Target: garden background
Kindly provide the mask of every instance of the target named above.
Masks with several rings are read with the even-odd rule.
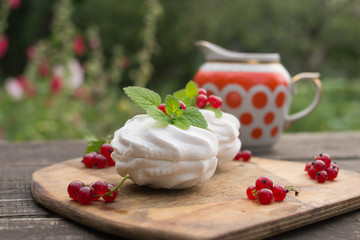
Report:
[[[13,141],[82,138],[91,135],[104,136],[112,133],[123,125],[126,120],[142,110],[132,105],[121,89],[130,85],[146,86],[158,92],[163,96],[184,87],[204,61],[202,54],[193,43],[198,40],[206,40],[235,51],[252,52],[280,52],[282,63],[292,75],[306,71],[320,72],[323,86],[323,96],[319,107],[310,115],[292,125],[287,131],[321,131],[360,130],[360,1],[340,0],[285,1],[281,0],[248,1],[244,0],[103,0],[30,0],[0,0],[0,139]],[[297,94],[293,97],[292,112],[298,111],[309,104],[315,92],[311,85],[304,83],[298,85]]]

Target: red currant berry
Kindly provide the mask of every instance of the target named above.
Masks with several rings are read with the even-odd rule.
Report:
[[[335,167],[339,172],[339,168],[336,163],[332,163],[329,165]]]
[[[306,163],[305,167],[305,171],[308,171],[309,168],[312,164],[312,162],[307,162],[309,163]]]
[[[335,166],[332,166],[328,167],[325,171],[327,172],[328,176],[327,180],[333,181],[337,176],[338,174],[339,169]]]
[[[222,104],[222,100],[221,98],[214,95],[210,95],[208,98],[208,101],[212,107],[217,109],[221,108]]]
[[[80,181],[76,180],[74,181],[72,181],[68,186],[67,190],[70,198],[71,198],[76,201],[78,200],[78,195],[80,188],[82,188],[84,185],[84,183]]]
[[[327,172],[323,170],[318,172],[317,171],[316,178],[319,183],[323,183],[327,180],[328,176]]]
[[[255,183],[256,189],[260,190],[266,188],[270,189],[271,191],[273,187],[273,181],[269,178],[265,176],[262,176],[258,178],[257,179]]]
[[[118,194],[118,190],[116,190],[112,192],[112,195],[105,195],[101,197],[107,202],[111,202],[115,200],[117,198]],[[107,191],[108,194],[114,187],[112,184],[108,184]]]
[[[260,203],[265,205],[269,204],[273,201],[274,195],[273,197],[273,192],[269,189],[264,188],[264,189],[259,190],[257,193],[258,199]]]
[[[273,190],[274,200],[277,201],[283,201],[285,199],[287,192],[284,186],[282,185],[276,184],[276,186],[275,184],[273,188],[272,192]]]
[[[251,185],[247,188],[246,193],[248,198],[252,200],[256,200],[256,198],[253,193],[254,189],[256,192],[256,189],[254,185]]]
[[[108,187],[107,183],[103,182],[105,181],[97,180],[99,181],[96,181],[93,187],[94,188],[94,192],[98,195],[103,195],[107,193]]]
[[[94,195],[94,191],[89,187],[81,187],[78,194],[78,199],[81,204],[85,205],[89,205],[93,200]]]
[[[205,89],[201,88],[199,88],[198,91],[198,95],[202,94],[207,96],[207,91]]]
[[[159,105],[158,108],[158,109],[162,111],[167,115],[165,108],[165,104],[163,103]]]
[[[89,184],[90,188],[94,191],[93,200],[94,201],[98,200],[101,196],[99,196],[95,193],[94,188],[95,182],[93,182]]]
[[[186,105],[181,101],[179,101],[179,105],[180,103],[179,109],[186,110]]]
[[[315,160],[313,166],[316,172],[322,171],[326,169],[326,165],[325,165],[324,161],[320,160]]]
[[[243,161],[249,161],[249,160],[252,156],[252,152],[249,150],[244,150],[242,153],[242,157]]]
[[[107,161],[106,157],[101,154],[97,154],[94,159],[95,163],[98,169],[99,168],[104,168],[106,166],[107,162]]]
[[[85,154],[83,157],[83,162],[86,167],[91,168],[93,167],[95,163],[94,158],[96,155],[96,153],[94,152],[90,152],[92,153]]]
[[[327,169],[329,167],[331,163],[331,159],[329,155],[325,153],[320,153],[316,158],[316,160],[320,160],[324,161],[324,162],[326,166]]]
[[[242,152],[240,152],[242,151],[238,152],[234,158],[232,159],[236,161],[240,160],[241,157],[242,159]]]
[[[115,165],[115,163],[111,157],[111,154],[114,150],[111,144],[107,143],[105,143],[101,146],[100,150],[100,154],[102,154],[107,160],[107,164],[111,166]]]
[[[207,105],[208,101],[208,99],[206,95],[201,94],[197,96],[196,99],[196,106],[199,108],[203,108]]]
[[[309,175],[311,179],[315,179],[316,178],[316,174],[317,172],[312,164],[308,169],[308,175]]]

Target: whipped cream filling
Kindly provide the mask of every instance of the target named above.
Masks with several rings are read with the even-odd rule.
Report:
[[[218,166],[225,162],[231,161],[240,150],[241,146],[241,142],[239,138],[239,134],[240,124],[239,120],[231,114],[222,112],[222,118],[217,118],[212,110],[199,109],[201,113],[202,113],[208,124],[208,128],[214,132],[217,137],[219,141],[219,151],[217,155],[218,161]]]
[[[210,131],[191,126],[188,130],[183,130],[172,125],[163,126],[158,122],[147,115],[138,115],[127,121],[125,125],[114,133],[114,137],[111,143],[114,149],[112,157],[116,162],[116,169],[119,175],[124,176],[128,173],[133,181],[139,185],[143,185],[155,188],[187,188],[203,182],[207,180],[214,174],[217,164],[218,145],[219,146],[217,137]]]

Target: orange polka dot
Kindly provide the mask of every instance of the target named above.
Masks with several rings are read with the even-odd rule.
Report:
[[[237,108],[242,102],[242,98],[240,94],[237,92],[233,91],[229,93],[228,93],[226,97],[226,101],[227,105],[231,108]]]
[[[253,116],[249,113],[243,113],[240,117],[240,123],[243,125],[247,125],[251,124],[253,120]]]
[[[268,100],[266,94],[262,92],[259,92],[255,94],[252,99],[252,102],[254,106],[255,107],[259,109],[263,108],[267,103]]]
[[[275,102],[277,107],[280,108],[284,105],[285,101],[285,93],[283,92],[279,92],[276,97]]]
[[[271,136],[274,137],[277,135],[278,131],[278,126],[275,126],[271,131]]]
[[[256,128],[252,130],[251,135],[254,139],[257,139],[261,137],[262,135],[262,130],[260,128]]]
[[[264,120],[265,124],[271,124],[273,122],[274,118],[274,114],[273,112],[269,112],[264,116]]]

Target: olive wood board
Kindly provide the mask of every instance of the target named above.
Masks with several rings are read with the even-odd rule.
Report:
[[[108,167],[103,169],[87,168],[81,163],[81,158],[72,159],[43,168],[33,173],[31,187],[33,195],[36,201],[50,210],[59,214],[64,217],[92,228],[123,237],[133,239],[257,239],[271,236],[318,221],[360,208],[360,184],[353,184],[360,182],[360,174],[355,172],[340,169],[339,176],[333,181],[326,181],[323,185],[310,178],[304,170],[305,163],[289,161],[265,159],[253,157],[249,162],[234,161],[225,163],[218,168],[212,178],[206,182],[187,189],[177,190],[162,190],[136,186],[131,180],[126,180],[120,191],[119,196],[113,203],[106,203],[100,200],[94,202],[90,205],[82,205],[70,199],[67,193],[67,186],[73,180],[80,180],[87,184],[101,179],[115,185],[123,179],[117,174],[114,167]],[[289,193],[283,202],[274,202],[269,205],[262,205],[255,200],[249,200],[246,196],[246,188],[255,182],[256,178],[263,175],[270,177],[275,183],[294,187],[301,193],[297,196],[293,193]]]

